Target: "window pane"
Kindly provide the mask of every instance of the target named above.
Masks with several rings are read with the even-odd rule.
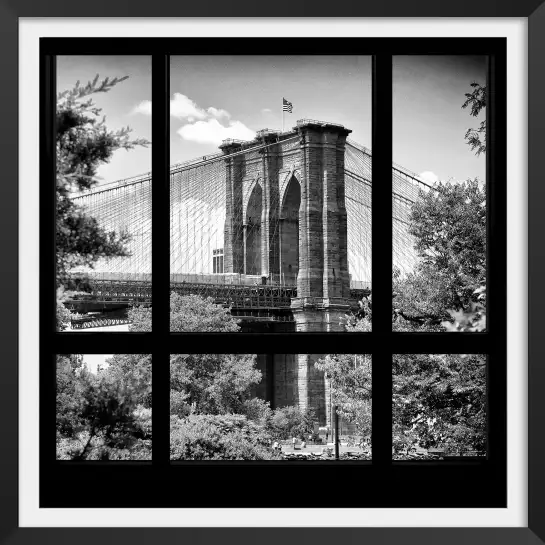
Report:
[[[394,329],[405,331],[481,331],[485,329],[486,299],[486,84],[487,57],[467,56],[395,56],[393,66],[393,231],[394,294],[393,305]]]
[[[461,457],[486,457],[487,427],[486,398],[486,355],[474,354],[406,354],[393,356],[393,460],[455,459]]]
[[[288,460],[296,458],[319,460],[335,458],[335,437],[339,438],[339,459],[359,459],[366,460],[371,458],[371,359],[370,355],[248,354],[172,354],[170,363],[171,383],[170,405],[171,421],[171,461],[212,459],[231,460]]]
[[[130,330],[132,305],[148,307],[151,303],[151,150],[151,57],[113,56],[98,57],[84,56],[57,57],[57,223],[56,234],[57,256],[57,330],[62,331],[80,330],[101,331]]]
[[[171,280],[173,293],[182,296],[212,297],[215,303],[227,309],[245,332],[342,331],[364,316],[371,283],[371,153],[368,147],[371,140],[371,57],[352,56],[180,56],[171,58]],[[317,309],[308,310],[308,301],[313,300]]]
[[[61,460],[151,460],[152,436],[152,423],[151,354],[69,354],[57,356],[56,375],[57,390],[56,395],[56,459]]]

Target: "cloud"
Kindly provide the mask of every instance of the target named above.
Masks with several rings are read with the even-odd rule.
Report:
[[[265,108],[260,111],[264,114],[268,113],[272,113],[272,110],[268,108]]]
[[[174,93],[173,97],[170,102],[170,115],[174,117],[192,122],[209,118],[224,118],[229,119],[231,116],[229,112],[223,109],[211,106],[206,110],[198,106],[196,102],[191,99],[187,96],[180,93]],[[151,100],[144,100],[133,109],[132,113],[138,113],[146,115],[151,115]]]
[[[419,178],[426,182],[430,184],[433,184],[439,181],[439,178],[434,172],[430,171],[424,171],[418,175]]]
[[[182,126],[177,132],[183,139],[205,144],[213,144],[217,146],[224,140],[229,138],[243,140],[251,140],[255,138],[255,132],[250,129],[239,121],[229,121],[227,126],[220,124],[216,118],[196,122]]]
[[[205,119],[208,115],[206,111],[199,107],[195,102],[185,95],[176,92],[170,102],[170,115],[182,119],[186,119],[191,122],[195,120]]]
[[[150,100],[143,100],[145,101],[141,101],[138,105],[134,107],[131,113],[134,114],[138,113],[146,115],[151,115],[151,110],[152,104]]]
[[[207,111],[210,115],[216,118],[220,118],[222,117],[229,118],[231,117],[230,113],[223,109],[217,109],[214,107],[209,107]]]
[[[253,140],[256,133],[239,121],[231,120],[231,114],[224,109],[211,106],[206,109],[202,108],[193,100],[187,96],[180,93],[174,93],[173,97],[170,102],[170,115],[187,123],[176,131],[183,139],[199,143],[219,145],[225,139]],[[151,101],[145,99],[133,109],[133,113],[139,113],[151,116]]]

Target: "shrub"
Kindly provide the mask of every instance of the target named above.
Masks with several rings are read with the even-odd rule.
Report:
[[[280,458],[278,454],[272,452],[270,436],[265,432],[263,427],[251,421],[244,415],[194,415],[181,419],[171,415],[171,433],[170,454],[171,460],[263,460]]]
[[[309,435],[314,433],[315,413],[311,410],[302,411],[297,406],[287,406],[282,408],[279,408],[274,411],[268,424],[268,429],[271,436],[275,439],[284,440],[292,437],[296,437],[308,439]]]

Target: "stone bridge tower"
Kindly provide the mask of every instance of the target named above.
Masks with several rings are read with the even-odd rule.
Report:
[[[292,299],[291,307],[297,331],[329,332],[343,330],[342,320],[354,305],[350,297],[347,245],[347,215],[345,205],[345,187],[344,164],[346,137],[351,131],[340,125],[303,119],[291,132],[279,134],[262,130],[254,142],[225,141],[220,148],[226,156],[226,211],[224,251],[224,269],[226,273],[252,274],[261,276],[264,282],[297,284],[297,298]],[[330,412],[325,377],[313,367],[322,354],[300,354],[290,359],[282,355],[283,374],[269,363],[266,374],[267,391],[275,391],[280,404],[297,403],[301,409],[314,408],[321,426],[329,421]],[[250,150],[264,144],[269,144],[257,152]],[[271,388],[271,379],[277,383]]]

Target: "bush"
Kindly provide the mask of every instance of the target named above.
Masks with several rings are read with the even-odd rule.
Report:
[[[282,408],[279,408],[274,411],[268,424],[268,430],[273,439],[278,440],[283,440],[295,437],[307,440],[309,435],[314,433],[315,413],[311,410],[301,411],[297,406],[287,406]]]
[[[261,426],[249,420],[245,415],[191,415],[182,419],[171,415],[170,456],[171,460],[257,460],[280,459],[279,455],[273,452],[270,447],[271,439]]]
[[[74,460],[137,459],[151,459],[152,424],[151,413],[151,357],[147,355],[116,355],[111,358],[109,367],[95,375],[82,366],[83,360],[80,355],[62,355],[57,357],[57,384],[56,401],[57,423],[57,458]]]

